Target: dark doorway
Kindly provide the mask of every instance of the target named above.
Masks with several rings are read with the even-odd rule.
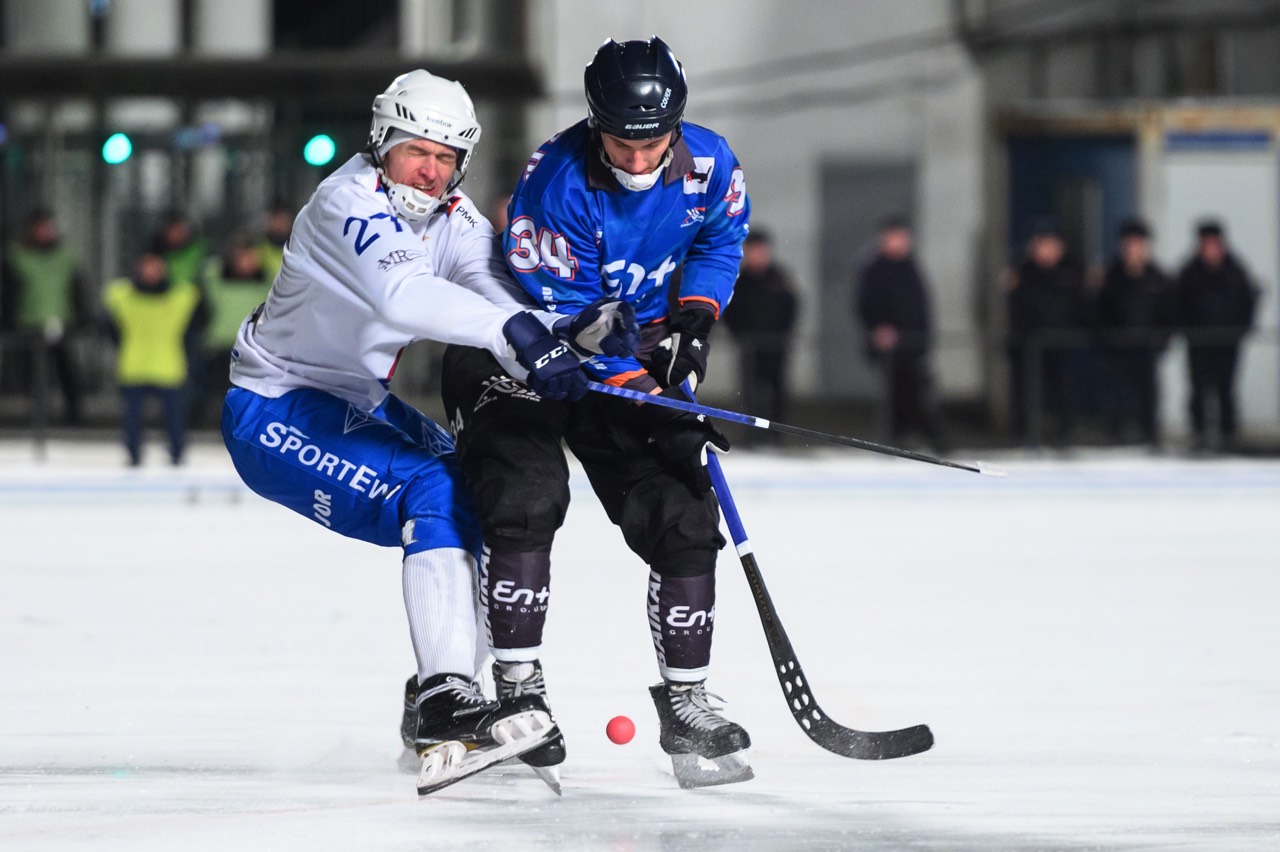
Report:
[[[881,396],[882,375],[864,356],[864,333],[856,321],[854,308],[855,280],[859,268],[874,254],[877,225],[888,216],[913,217],[915,205],[916,165],[909,162],[825,162],[820,168],[822,214],[819,321],[821,393],[831,397],[874,400]]]

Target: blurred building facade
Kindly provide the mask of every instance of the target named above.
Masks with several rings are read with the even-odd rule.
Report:
[[[51,206],[100,283],[121,271],[139,241],[165,209],[184,208],[214,241],[247,227],[276,199],[299,205],[322,177],[361,147],[371,98],[402,70],[420,66],[463,80],[475,98],[485,133],[465,188],[481,204],[513,183],[533,147],[584,115],[581,69],[602,40],[663,36],[687,66],[691,93],[687,117],[726,135],[746,167],[756,220],[774,232],[776,255],[793,269],[803,302],[792,368],[796,397],[866,404],[881,390],[850,306],[855,271],[873,245],[876,224],[890,214],[910,218],[938,317],[937,383],[944,399],[977,407],[999,425],[1007,413],[1000,272],[1017,257],[1032,219],[1053,215],[1062,225],[1070,250],[1084,266],[1100,265],[1114,251],[1115,224],[1139,213],[1154,225],[1157,259],[1174,270],[1191,250],[1192,223],[1204,215],[1219,218],[1264,292],[1241,378],[1245,430],[1280,432],[1280,351],[1276,340],[1280,93],[1280,2],[1257,0],[877,0],[809,7],[766,0],[705,0],[694,7],[676,0],[387,0],[356,4],[324,0],[5,0],[0,45],[1,229],[10,233],[30,205]],[[1176,345],[1163,364],[1165,422],[1174,433],[1185,424],[1185,374]],[[730,400],[737,384],[731,340],[720,335],[724,353],[708,384],[708,393]],[[333,137],[338,153],[328,166],[308,166],[300,156],[305,139],[321,131]],[[101,143],[116,130],[131,134],[134,156],[114,167],[101,162]],[[405,360],[401,377],[428,388],[432,363],[429,354]]]

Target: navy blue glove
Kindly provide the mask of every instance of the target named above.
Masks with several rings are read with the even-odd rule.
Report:
[[[716,319],[711,310],[699,308],[682,308],[672,322],[671,334],[661,342],[652,354],[650,372],[659,383],[667,388],[680,386],[685,379],[689,379],[692,389],[705,378],[710,347],[708,337]]]
[[[634,309],[630,303],[610,298],[601,298],[588,305],[576,314],[556,321],[554,329],[558,336],[583,356],[602,355],[613,357],[627,357],[633,355],[640,342],[640,334]]]
[[[706,494],[711,488],[711,481],[706,466],[706,455],[709,450],[726,453],[730,448],[730,443],[726,436],[704,416],[653,405],[640,405],[650,430],[650,440],[663,460],[690,489],[696,495]],[[679,388],[667,388],[661,395],[688,402],[692,400]]]
[[[581,399],[588,392],[587,377],[581,369],[579,360],[565,343],[552,333],[531,313],[522,311],[509,318],[503,327],[503,333],[514,351],[516,360],[530,372],[524,382],[542,397],[558,400],[562,399],[575,400]]]

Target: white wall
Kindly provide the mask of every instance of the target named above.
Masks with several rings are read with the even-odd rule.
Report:
[[[16,56],[80,54],[87,50],[90,42],[90,21],[84,0],[10,0],[3,9],[6,38],[4,50]]]
[[[270,51],[272,40],[272,10],[270,0],[199,0],[194,9],[194,39],[197,52],[207,55],[245,57],[261,56]]]
[[[979,77],[959,46],[951,45],[860,62],[835,53],[893,38],[946,30],[949,0],[868,0],[839,4],[767,2],[763,0],[708,0],[694,4],[672,0],[544,0],[534,5],[532,51],[544,67],[551,100],[531,113],[529,148],[585,115],[581,72],[601,42],[661,35],[684,64],[691,88],[687,119],[709,126],[727,138],[745,167],[755,221],[772,229],[779,259],[790,267],[807,295],[792,381],[798,393],[818,391],[815,331],[820,310],[849,310],[848,304],[815,305],[819,256],[819,163],[828,158],[900,159],[917,163],[921,175],[917,201],[919,254],[933,286],[939,324],[945,332],[974,333],[975,357],[939,359],[941,387],[948,393],[975,393],[982,383],[975,352],[973,274],[980,223],[983,102]],[[770,64],[785,59],[821,65],[797,71]],[[717,358],[716,370],[728,376],[732,358]]]

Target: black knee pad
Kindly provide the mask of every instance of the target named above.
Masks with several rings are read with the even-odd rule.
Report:
[[[689,549],[678,553],[664,555],[653,562],[650,566],[652,571],[662,577],[681,578],[697,577],[715,572],[717,551],[704,549]]]
[[[629,547],[658,573],[664,576],[681,577],[697,576],[714,570],[717,553],[727,543],[720,532],[718,507],[711,495],[696,497],[682,483],[672,479],[662,481],[657,479],[637,485],[623,501],[619,524]]]
[[[460,464],[478,506],[486,543],[498,549],[522,552],[549,550],[556,531],[563,523],[569,502],[568,469],[561,443],[568,411],[562,404],[542,399],[505,375],[493,356],[484,350],[452,346],[446,350],[443,367],[442,394],[455,435]]]
[[[521,552],[550,550],[556,532],[564,522],[570,497],[566,470],[562,457],[559,464],[532,461],[527,467],[515,470],[500,460],[488,459],[480,461],[466,470],[478,503],[486,543],[496,548]]]

